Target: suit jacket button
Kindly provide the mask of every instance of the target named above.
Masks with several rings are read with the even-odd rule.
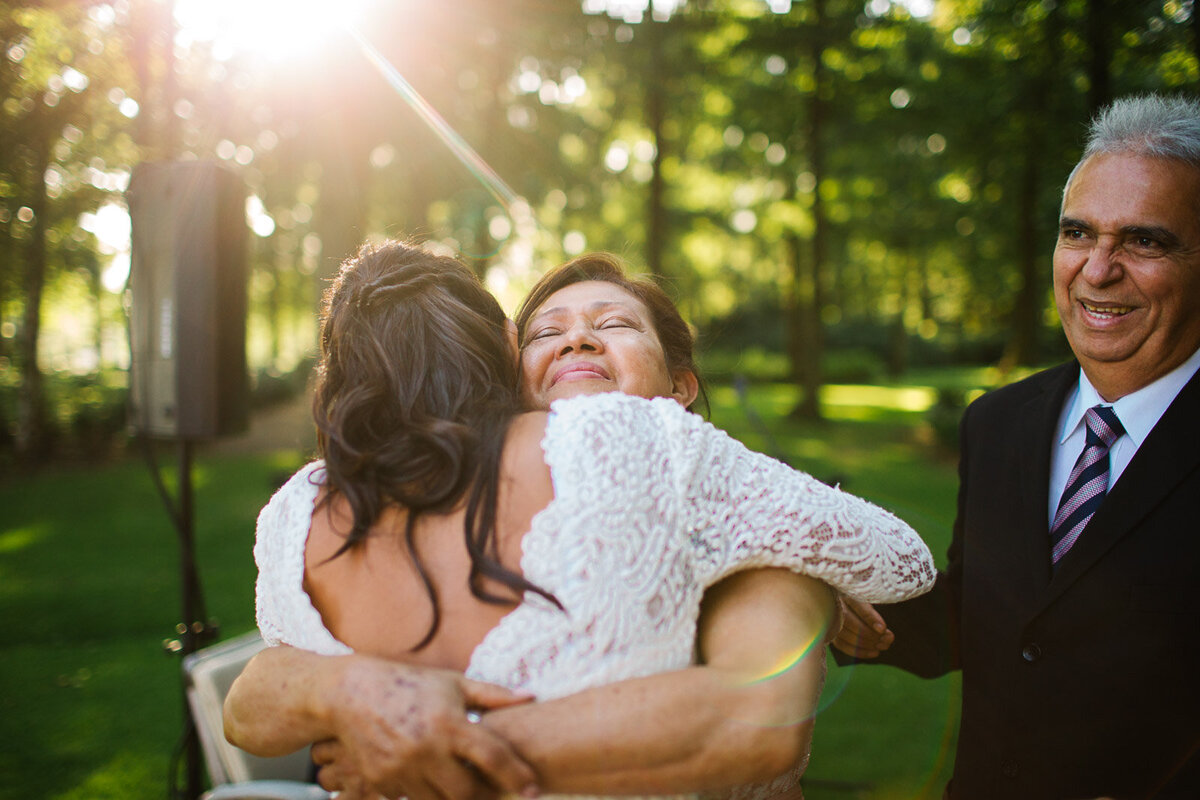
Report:
[[[1014,779],[1019,776],[1019,765],[1014,759],[1005,759],[1001,765],[1001,773],[1005,778]]]
[[[1022,657],[1028,662],[1034,662],[1040,659],[1042,655],[1042,651],[1039,645],[1034,642],[1026,644],[1022,651]]]

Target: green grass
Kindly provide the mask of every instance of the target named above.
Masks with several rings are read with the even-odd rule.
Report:
[[[779,384],[752,385],[745,393],[752,415],[747,414],[733,389],[721,386],[710,392],[713,422],[757,449],[785,459],[792,465],[896,512],[919,531],[942,566],[952,530],[957,482],[954,461],[934,446],[923,416],[935,392],[924,383],[903,387],[826,387],[822,397],[825,420],[813,422],[788,418],[800,398],[794,386]],[[927,681],[888,667],[837,667],[830,657],[828,676],[815,731],[812,757],[805,778],[806,800],[937,800],[952,768],[959,702],[959,676]],[[948,386],[971,387],[977,376],[965,374],[953,377],[939,376]]]
[[[179,620],[178,545],[145,465],[135,461],[103,467],[74,468],[8,478],[0,489],[0,777],[0,800],[92,800],[159,800],[167,795],[168,771],[182,725],[179,659],[162,650]],[[786,418],[798,399],[793,388],[772,383],[749,388],[751,418],[731,388],[714,388],[712,420],[749,444],[896,511],[918,529],[941,560],[950,536],[956,487],[952,459],[932,447],[922,414],[936,383],[922,379],[917,389],[830,387],[824,397],[828,420],[810,423]],[[831,668],[806,781],[807,800],[938,798],[951,760],[957,709],[957,678],[923,681],[889,668]],[[254,517],[280,480],[302,462],[300,452],[219,458],[200,455],[195,470],[197,555],[210,617],[220,619],[222,639],[253,626],[253,565],[251,553]],[[958,386],[972,385],[972,377],[932,376]]]
[[[93,799],[133,800],[166,797],[170,758],[180,736],[182,699],[178,658],[162,649],[180,620],[179,545],[146,467],[137,461],[100,468],[72,468],[8,480],[0,492],[0,709],[0,798]],[[196,549],[210,616],[223,622],[222,635],[238,633],[253,627],[253,522],[258,509],[268,498],[278,477],[299,465],[299,454],[271,454],[249,458],[199,459],[194,470],[196,506]]]

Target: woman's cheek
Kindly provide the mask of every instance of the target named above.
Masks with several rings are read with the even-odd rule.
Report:
[[[547,360],[544,356],[544,348],[537,348],[535,344],[529,344],[522,351],[520,363],[520,377],[522,394],[528,404],[535,400],[547,368]]]
[[[521,369],[524,377],[528,379],[533,377],[535,373],[544,372],[546,360],[544,356],[544,347],[539,347],[537,343],[533,342],[525,346],[521,353]]]

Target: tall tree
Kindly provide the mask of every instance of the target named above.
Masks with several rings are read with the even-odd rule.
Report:
[[[0,109],[9,146],[0,155],[0,208],[5,224],[0,236],[10,240],[5,248],[16,257],[5,268],[20,270],[21,323],[16,353],[21,381],[17,393],[16,445],[20,455],[31,460],[45,455],[49,440],[45,387],[39,361],[44,291],[56,265],[65,261],[54,252],[63,247],[61,237],[50,235],[67,212],[78,209],[58,198],[93,189],[85,175],[102,172],[103,156],[119,145],[118,113],[106,94],[120,74],[121,57],[105,60],[103,36],[111,34],[111,20],[99,23],[85,4],[65,3],[18,7],[5,4],[2,28],[6,58],[0,66],[0,84],[7,95]]]

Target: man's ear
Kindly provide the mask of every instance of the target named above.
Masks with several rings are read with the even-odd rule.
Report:
[[[676,368],[672,373],[672,391],[671,396],[687,409],[697,398],[699,391],[699,381],[696,373],[689,368]]]

